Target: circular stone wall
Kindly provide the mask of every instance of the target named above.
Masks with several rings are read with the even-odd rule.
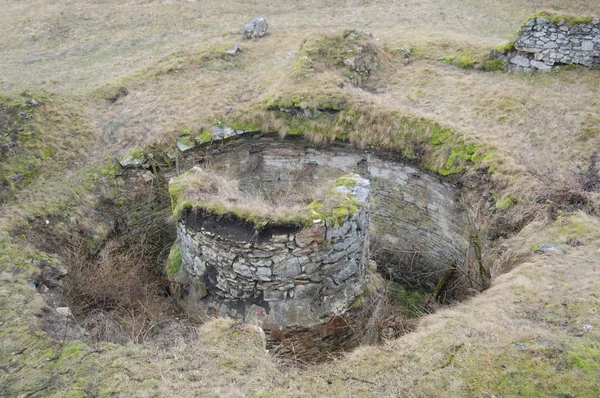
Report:
[[[244,135],[222,146],[213,143],[210,156],[204,159],[206,165],[212,169],[235,174],[245,185],[259,187],[274,192],[284,192],[297,184],[318,185],[321,181],[334,179],[351,172],[359,174],[371,182],[370,234],[371,256],[376,262],[379,268],[395,281],[414,287],[425,287],[433,290],[449,266],[465,267],[474,260],[467,257],[475,252],[469,249],[470,244],[467,211],[458,200],[459,189],[439,176],[424,171],[400,158],[397,154],[373,149],[360,150],[347,143],[336,142],[328,145],[318,146],[307,142],[301,137],[287,137],[283,139],[273,135],[252,136]]]
[[[311,327],[330,323],[335,317],[345,316],[358,298],[364,299],[366,279],[365,274],[369,261],[369,208],[370,182],[354,173],[338,179],[323,199],[319,198],[280,219],[270,215],[259,215],[237,205],[225,208],[213,202],[223,199],[215,186],[207,182],[207,173],[198,167],[172,181],[170,187],[177,224],[178,240],[174,251],[181,250],[181,265],[171,264],[171,278],[183,286],[182,303],[189,314],[227,316],[247,322],[258,322],[269,331]]]

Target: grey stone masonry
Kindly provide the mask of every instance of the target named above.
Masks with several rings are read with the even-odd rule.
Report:
[[[253,236],[239,232],[245,225],[233,216],[221,215],[213,222],[209,222],[212,215],[189,209],[177,226],[178,240],[182,257],[182,266],[175,277],[184,287],[183,304],[189,314],[227,316],[247,322],[258,322],[267,327],[282,330],[291,327],[310,327],[328,322],[332,317],[343,315],[350,307],[356,298],[364,293],[364,278],[369,259],[369,208],[370,182],[356,174],[350,174],[351,183],[334,187],[357,205],[357,210],[340,219],[314,220],[312,226],[278,225]]]
[[[556,66],[576,64],[588,67],[595,66],[600,66],[600,19],[594,19],[568,20],[558,17],[549,18],[540,17],[531,19],[521,27],[514,45],[514,49],[503,54],[496,51],[492,51],[491,58],[502,61],[505,65],[505,69],[509,71],[523,72],[550,71]]]
[[[289,136],[282,140],[274,135],[247,135],[239,135],[211,155],[211,168],[237,175],[244,185],[255,186],[275,192],[283,190],[305,181],[320,185],[330,177],[337,178],[349,172],[357,173],[370,180],[370,224],[371,256],[392,280],[415,285],[425,285],[433,289],[450,263],[465,264],[469,246],[467,210],[458,202],[458,191],[455,186],[415,167],[394,155],[374,150],[359,150],[346,143],[337,142],[324,147],[315,146],[298,137]]]

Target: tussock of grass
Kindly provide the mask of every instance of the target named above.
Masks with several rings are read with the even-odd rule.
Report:
[[[309,187],[298,183],[285,195],[280,195],[266,199],[268,193],[257,191],[253,186],[241,187],[238,181],[223,176],[197,169],[193,169],[174,179],[169,184],[173,213],[177,221],[181,218],[186,210],[203,211],[217,216],[234,215],[240,219],[252,223],[258,231],[270,224],[293,224],[311,227],[316,220],[323,222],[327,220],[340,224],[357,212],[359,205],[354,198],[335,189],[341,186],[350,186],[353,175],[343,176],[330,186],[323,182],[319,187],[313,184]]]

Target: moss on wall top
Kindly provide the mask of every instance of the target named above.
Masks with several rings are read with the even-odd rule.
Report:
[[[355,198],[354,192],[357,182],[361,178],[356,174],[348,174],[338,179],[332,187],[319,197],[314,199],[307,205],[300,203],[290,203],[286,205],[276,205],[255,194],[248,194],[239,189],[236,183],[196,167],[181,175],[172,179],[169,185],[171,200],[172,210],[176,220],[180,220],[186,210],[196,210],[219,216],[233,215],[238,218],[254,224],[256,230],[262,229],[269,225],[276,224],[299,225],[308,227],[317,222],[323,222],[330,221],[334,224],[342,224],[356,213],[362,204]]]
[[[530,17],[525,21],[523,25],[525,25],[529,22],[536,19],[541,18],[548,20],[551,24],[555,24],[555,25],[563,23],[568,26],[574,26],[582,24],[590,24],[594,21],[594,17],[587,16],[583,16],[565,15],[550,11],[542,11]]]

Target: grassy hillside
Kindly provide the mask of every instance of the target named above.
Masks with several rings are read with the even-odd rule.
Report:
[[[370,1],[362,0],[258,1],[252,2],[127,0],[89,1],[7,0],[0,15],[0,273],[0,396],[406,396],[410,397],[501,396],[562,396],[595,397],[600,396],[600,246],[599,193],[584,190],[598,175],[590,161],[600,148],[600,71],[577,69],[528,76],[463,67],[511,39],[522,22],[543,9],[566,14],[600,16],[600,3],[590,0]],[[465,187],[464,200],[480,212],[489,240],[483,249],[493,277],[491,289],[420,319],[414,331],[378,346],[364,347],[319,365],[302,365],[264,351],[254,330],[220,318],[200,326],[183,319],[160,323],[178,311],[166,305],[158,292],[165,288],[159,276],[173,239],[165,177],[183,171],[195,159],[181,155],[174,147],[176,137],[196,135],[220,122],[237,123],[275,133],[301,134],[317,142],[336,138],[393,149],[430,170],[450,177]],[[109,308],[127,319],[125,329],[101,332],[115,336],[111,342],[98,342],[55,314],[34,287],[46,264],[64,265],[75,257],[79,281],[90,280],[90,270],[103,270],[93,297],[88,295],[74,311],[83,311],[86,303],[106,302],[107,292],[129,290],[123,283],[135,279],[136,290]],[[353,29],[362,32],[379,64],[359,79],[344,68],[344,31]],[[338,116],[303,124],[275,111],[282,106],[314,110],[335,109]],[[269,20],[270,34],[258,40],[241,41],[240,26],[261,14]],[[122,169],[116,160],[142,149],[154,174]],[[316,57],[323,42],[334,50],[308,64],[303,57]],[[240,41],[243,53],[231,57],[224,52]],[[66,282],[62,286],[78,299],[85,296]],[[95,333],[89,316],[74,315]],[[555,244],[558,253],[544,255],[542,247]]]

